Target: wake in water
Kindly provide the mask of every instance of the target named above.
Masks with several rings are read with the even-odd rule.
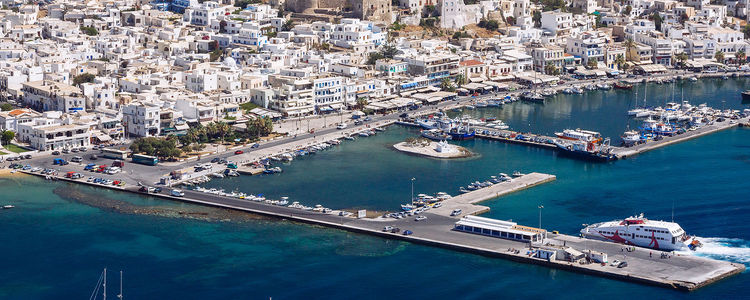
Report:
[[[750,265],[750,241],[736,238],[721,238],[717,237],[709,238],[695,237],[704,245],[695,251],[686,250],[676,251],[678,253],[682,255],[693,255],[723,260]]]

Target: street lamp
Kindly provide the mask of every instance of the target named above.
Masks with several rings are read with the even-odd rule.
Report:
[[[538,207],[539,211],[539,227],[541,230],[542,226],[542,210],[544,207],[543,205],[539,205]]]
[[[415,177],[411,178],[411,201],[413,205],[414,199],[414,184],[415,178],[413,178]]]

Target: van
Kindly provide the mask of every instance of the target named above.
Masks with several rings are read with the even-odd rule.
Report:
[[[171,189],[171,195],[177,197],[182,197],[184,196],[184,192],[180,191],[182,190],[173,189],[172,191]]]

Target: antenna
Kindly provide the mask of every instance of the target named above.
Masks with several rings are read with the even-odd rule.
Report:
[[[106,300],[107,296],[106,294],[107,288],[106,289],[107,275],[107,270],[108,269],[104,268],[103,283],[103,300]]]
[[[674,222],[674,197],[672,200],[672,207],[671,220],[673,224]]]
[[[117,298],[121,300],[123,299],[122,284],[123,275],[123,271],[121,269],[120,274],[120,292],[117,296]]]

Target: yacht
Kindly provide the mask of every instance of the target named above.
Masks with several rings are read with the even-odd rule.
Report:
[[[695,250],[703,245],[697,239],[686,234],[684,230],[676,223],[663,221],[655,221],[647,219],[642,215],[634,217],[629,217],[623,220],[617,220],[593,224],[583,228],[580,232],[584,238],[594,239],[614,242],[659,250],[669,251],[685,249]]]
[[[577,129],[573,130],[571,129],[567,129],[562,132],[555,133],[557,137],[564,139],[571,140],[587,142],[598,143],[602,141],[602,138],[600,133],[592,131]]]
[[[624,144],[629,146],[637,144],[641,142],[641,136],[639,132],[638,131],[630,130],[631,131],[626,131],[621,137],[623,141]]]

